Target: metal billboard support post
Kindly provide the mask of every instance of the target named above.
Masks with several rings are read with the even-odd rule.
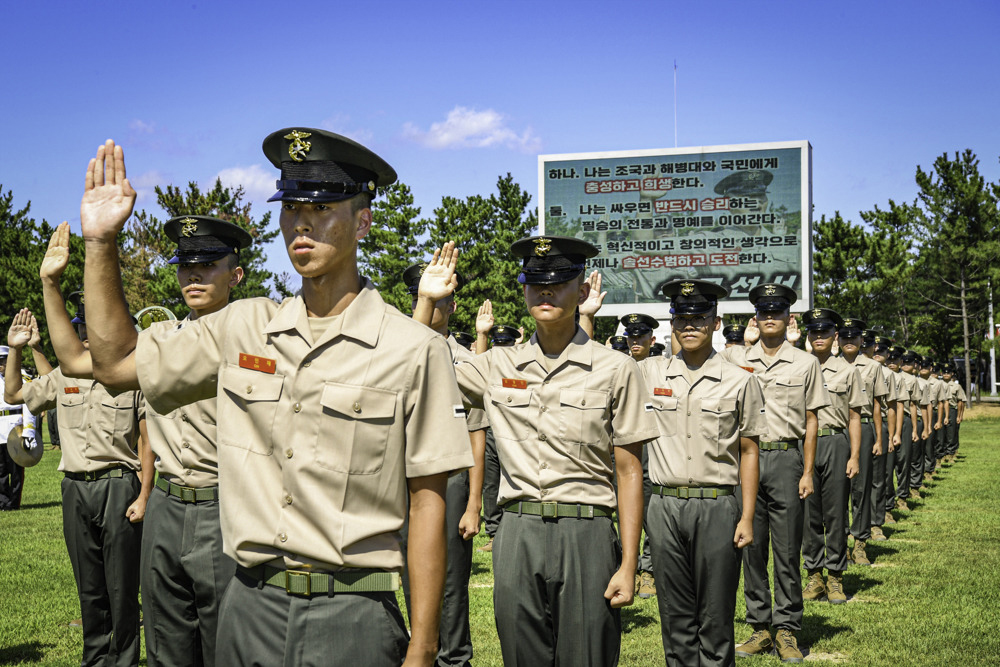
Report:
[[[995,330],[993,306],[993,295],[991,283],[988,281],[989,296],[988,311],[989,321],[988,338],[991,342],[990,353],[990,384],[991,388],[990,397],[997,397],[996,362],[996,354],[992,343],[995,337]]]

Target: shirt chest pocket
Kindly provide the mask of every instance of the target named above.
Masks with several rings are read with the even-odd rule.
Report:
[[[79,393],[74,394],[63,394],[59,396],[57,411],[57,418],[60,428],[73,429],[79,429],[84,427],[88,411],[88,407],[84,402],[84,395]]]
[[[671,436],[675,434],[677,430],[678,412],[678,398],[653,395],[651,403],[660,432],[663,436]]]
[[[567,443],[587,445],[597,445],[607,431],[607,420],[604,415],[608,405],[608,393],[595,390],[571,390],[565,389],[560,391],[560,435],[562,440]]]
[[[527,389],[519,389],[496,387],[492,387],[490,393],[490,401],[487,415],[495,438],[524,441],[531,429],[530,410],[532,391]]]
[[[382,469],[388,442],[395,421],[397,394],[392,391],[326,382],[320,399],[324,417],[316,443],[316,462],[322,467],[333,471],[357,475],[377,473]]]
[[[804,377],[800,376],[790,376],[786,377],[775,379],[773,390],[775,395],[775,400],[779,401],[781,405],[805,405],[805,384]]]
[[[839,406],[842,401],[846,401],[849,387],[847,381],[836,381],[825,384],[826,388],[830,394],[832,402],[835,402]]]
[[[738,427],[735,399],[711,399],[705,398],[701,400],[700,419],[700,431],[703,437],[712,442],[717,443],[724,439],[731,440]]]
[[[219,381],[223,391],[219,392],[218,413],[218,444],[244,449],[257,454],[270,455],[273,450],[272,430],[275,426],[275,418],[284,378],[280,375],[272,375],[231,365],[222,370]]]
[[[101,401],[100,427],[103,431],[114,434],[127,434],[136,430],[137,426],[135,419],[135,393],[127,392],[114,397],[106,395]]]

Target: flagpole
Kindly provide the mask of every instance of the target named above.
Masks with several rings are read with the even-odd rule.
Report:
[[[677,62],[675,58],[674,65],[674,141],[675,147],[676,149],[678,144],[677,135],[678,137],[677,128]]]

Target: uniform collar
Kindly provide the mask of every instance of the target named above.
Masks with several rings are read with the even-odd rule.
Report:
[[[355,339],[370,347],[374,347],[378,340],[386,307],[384,302],[368,278],[359,293],[341,314],[316,342],[315,347],[341,335]],[[264,334],[272,334],[295,331],[307,341],[312,337],[306,306],[300,291],[291,298],[283,300],[274,316],[264,329]]]
[[[592,339],[578,326],[574,336],[566,347],[560,354],[553,368],[555,370],[567,362],[572,362],[583,367],[591,368],[593,360],[593,351],[588,344]],[[538,343],[536,331],[531,337],[528,343],[518,346],[514,359],[516,366],[522,368],[536,359],[543,369],[547,368],[544,353]]]
[[[772,359],[775,361],[783,361],[794,362],[794,347],[786,339],[779,348],[777,353]],[[749,360],[754,360],[763,362],[766,356],[763,351],[759,339],[749,350],[746,358]]]
[[[705,377],[716,380],[720,380],[722,373],[722,361],[717,352],[713,349],[709,356],[705,361],[700,368],[692,371],[698,377]],[[671,357],[665,371],[666,377],[675,377],[684,376],[687,366],[682,357],[683,352]]]

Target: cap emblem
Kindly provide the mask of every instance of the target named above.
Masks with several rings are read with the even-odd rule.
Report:
[[[373,193],[376,189],[376,184],[374,180],[370,180],[368,183],[368,187]]]
[[[419,275],[423,275],[425,271],[428,266],[428,263],[424,262],[420,264],[420,266]]]
[[[190,237],[194,235],[197,231],[197,221],[192,218],[185,218],[180,221],[183,225],[181,231],[181,235],[185,237]]]
[[[685,296],[691,295],[694,291],[694,284],[690,282],[681,283],[681,294]]]
[[[534,241],[535,245],[535,256],[544,257],[549,253],[552,248],[551,240],[544,238],[539,238]]]
[[[812,311],[812,316],[815,320],[816,319],[820,318],[822,315],[822,310],[817,308]]]
[[[311,133],[298,131],[294,131],[283,137],[291,141],[288,148],[288,152],[291,159],[297,162],[303,162],[306,154],[310,153],[311,147],[311,142],[302,140],[311,136]]]
[[[768,296],[772,296],[776,294],[777,288],[773,285],[767,285],[764,290],[764,294]]]
[[[630,323],[634,323],[638,321],[639,319],[638,315],[636,314],[631,314],[629,317],[629,321]]]

